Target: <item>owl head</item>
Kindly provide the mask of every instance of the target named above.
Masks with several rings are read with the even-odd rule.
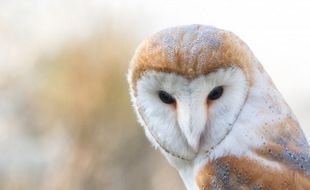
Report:
[[[295,167],[299,166],[294,159],[304,151],[310,149],[304,136],[292,112],[276,88],[268,75],[245,43],[233,33],[212,27],[199,25],[191,25],[171,28],[161,31],[143,41],[137,49],[131,63],[128,74],[131,98],[134,107],[139,121],[145,130],[146,135],[152,144],[161,151],[172,165],[177,168],[188,189],[205,189],[205,184],[213,184],[212,180],[220,180],[219,185],[228,182],[216,160],[220,159],[243,158],[261,163],[263,168],[280,168],[284,166]],[[289,150],[296,153],[295,158],[292,153],[287,156]],[[271,160],[282,161],[282,165]],[[210,167],[215,170],[212,177]],[[304,171],[308,162],[301,167]],[[229,166],[228,162],[224,167]],[[244,163],[241,159],[240,163]],[[204,165],[206,169],[202,169]]]
[[[289,112],[281,100],[270,79],[245,43],[232,33],[227,31],[208,26],[196,25],[190,25],[166,29],[148,38],[140,44],[131,62],[128,77],[132,102],[137,114],[140,124],[144,127],[146,135],[152,144],[162,152],[176,168],[180,162],[190,162],[213,151],[229,136],[235,126],[246,123],[253,126],[246,126],[238,133],[242,134],[248,131],[247,135],[250,141],[251,135],[257,130],[256,126],[268,121],[270,115],[284,115],[284,112]],[[271,113],[270,108],[278,111]],[[248,118],[252,116],[255,123]],[[264,143],[263,139],[256,143]]]

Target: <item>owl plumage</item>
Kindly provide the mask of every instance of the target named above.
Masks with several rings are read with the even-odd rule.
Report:
[[[166,29],[148,38],[140,44],[131,62],[128,75],[131,97],[138,119],[151,143],[162,152],[172,166],[177,169],[188,190],[247,189],[251,190],[268,189],[310,189],[310,164],[309,145],[293,113],[259,62],[245,43],[231,32],[208,26],[196,25],[190,25]]]

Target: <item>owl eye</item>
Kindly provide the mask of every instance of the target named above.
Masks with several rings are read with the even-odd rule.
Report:
[[[159,94],[158,94],[161,101],[166,104],[171,104],[175,103],[175,99],[168,93],[164,91],[159,91]]]
[[[210,92],[208,96],[208,100],[215,100],[221,97],[223,93],[224,89],[223,86],[218,86],[216,87]]]

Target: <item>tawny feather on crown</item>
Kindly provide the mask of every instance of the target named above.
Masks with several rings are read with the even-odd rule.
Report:
[[[188,25],[190,26],[185,26],[169,28],[159,32],[143,41],[136,51],[134,56],[131,61],[130,72],[132,88],[135,89],[137,80],[142,76],[144,72],[152,70],[171,73],[172,72],[183,76],[189,79],[193,79],[200,75],[205,75],[217,69],[233,66],[240,67],[245,73],[249,77],[251,65],[256,59],[246,44],[241,39],[231,32],[230,32],[209,26],[197,25]]]

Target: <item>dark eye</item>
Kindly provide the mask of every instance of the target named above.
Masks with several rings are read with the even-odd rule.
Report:
[[[175,100],[171,95],[164,91],[159,91],[159,97],[163,103],[170,104],[176,103],[175,102]]]
[[[220,86],[216,87],[210,92],[208,96],[208,100],[215,100],[221,97],[223,93],[224,89],[223,86]]]

